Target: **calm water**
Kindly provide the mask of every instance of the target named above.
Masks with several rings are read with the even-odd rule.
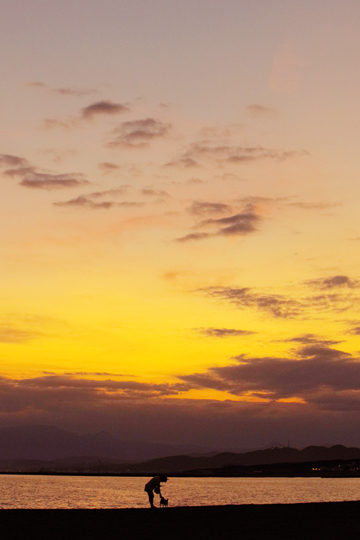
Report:
[[[171,478],[162,489],[163,495],[169,499],[169,506],[200,506],[204,505],[293,503],[360,500],[360,478],[347,479],[291,478]],[[0,508],[6,509],[15,508],[74,508],[140,508],[149,506],[147,496],[143,489],[149,478],[130,477],[124,478],[35,476],[0,475]],[[158,505],[159,499],[157,495],[154,503]]]

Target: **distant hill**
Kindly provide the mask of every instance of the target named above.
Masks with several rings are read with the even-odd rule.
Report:
[[[220,453],[214,456],[193,457],[188,455],[170,456],[163,458],[156,459],[136,464],[130,464],[127,468],[128,472],[138,473],[143,472],[176,473],[197,470],[210,470],[233,466],[251,466],[284,463],[298,463],[332,461],[360,459],[360,448],[348,448],[341,445],[337,445],[328,448],[321,446],[310,446],[300,450],[293,448],[285,447],[260,450],[243,453]]]
[[[219,467],[208,467],[209,463],[202,462],[198,468],[183,469],[182,467],[188,465],[189,460],[183,459],[188,456],[179,456],[178,470],[173,460],[168,468],[170,459],[146,461],[138,464],[128,463],[119,463],[109,459],[90,457],[78,457],[55,460],[0,460],[0,473],[49,474],[115,476],[148,476],[162,473],[169,476],[202,477],[277,477],[292,477],[296,476],[315,477],[323,476],[328,477],[360,477],[360,458],[344,459],[286,462],[250,465],[237,465],[229,464]],[[189,462],[193,467],[195,462]]]
[[[116,462],[139,461],[177,454],[204,453],[211,451],[211,448],[200,448],[195,445],[176,445],[151,443],[142,441],[130,441],[118,439],[106,432],[84,435],[80,435],[50,426],[22,426],[20,427],[12,427],[0,428],[0,460],[56,460],[75,457],[79,462],[79,458],[91,458],[112,460]]]

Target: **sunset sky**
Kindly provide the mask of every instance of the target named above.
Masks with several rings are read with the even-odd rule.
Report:
[[[0,10],[1,69],[0,129],[1,233],[0,242],[0,426],[48,424],[82,433],[106,430],[123,438],[228,447],[257,447],[275,440],[297,446],[324,444],[360,445],[360,172],[359,168],[360,6],[358,0],[88,0],[3,0]]]

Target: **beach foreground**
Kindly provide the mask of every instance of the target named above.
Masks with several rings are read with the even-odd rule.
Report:
[[[277,539],[358,539],[360,531],[360,502],[343,502],[339,503],[322,503],[283,505],[258,505],[168,508],[154,510],[144,509],[94,510],[0,510],[0,524],[1,538],[8,540],[26,540],[30,538],[55,540],[60,539],[72,540],[153,539],[166,538],[170,540],[215,539]]]

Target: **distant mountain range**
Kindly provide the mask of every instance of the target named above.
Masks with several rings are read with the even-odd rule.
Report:
[[[300,450],[288,447],[280,447],[236,453],[209,451],[209,449],[190,446],[180,446],[134,441],[125,441],[112,436],[105,432],[89,435],[78,435],[50,426],[25,426],[21,427],[0,428],[0,471],[41,471],[104,474],[153,474],[157,473],[180,474],[195,471],[199,474],[214,471],[218,474],[223,469],[235,475],[245,472],[244,468],[256,467],[258,465],[312,463],[360,460],[360,448],[350,448],[340,445],[330,447],[318,446],[310,446]]]
[[[213,470],[228,467],[250,467],[260,465],[315,462],[360,460],[360,448],[350,448],[340,445],[336,445],[331,447],[315,446],[310,446],[300,450],[288,447],[272,448],[241,453],[233,453],[227,452],[219,453],[213,456],[194,457],[189,455],[173,456],[151,460],[144,463],[134,464],[130,464],[127,468],[128,472],[139,473],[143,471],[163,473],[170,472],[173,473],[204,470]]]
[[[205,453],[213,450],[208,448],[202,448],[195,445],[176,445],[122,440],[115,437],[106,432],[102,432],[94,434],[80,435],[50,426],[21,426],[0,428],[0,460],[60,460],[68,458],[92,458],[112,460],[116,462],[139,461],[173,455],[197,453]]]

